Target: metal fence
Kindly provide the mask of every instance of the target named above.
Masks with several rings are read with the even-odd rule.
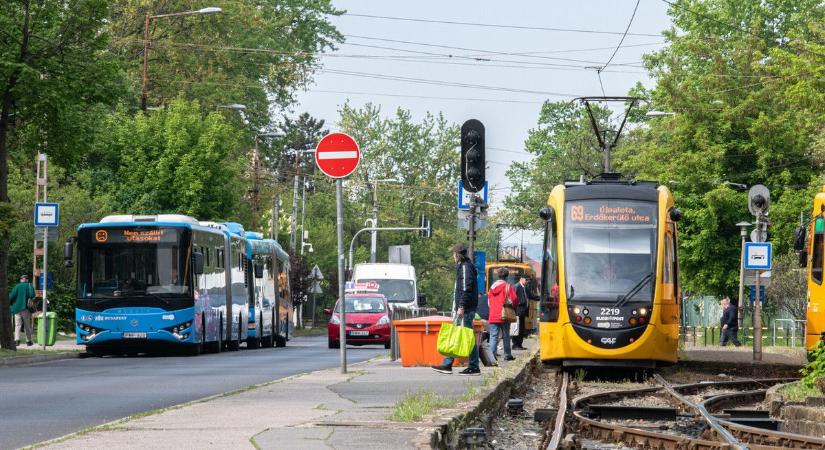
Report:
[[[805,347],[805,321],[796,319],[774,319],[770,327],[762,327],[762,346]],[[721,339],[721,328],[717,326],[682,326],[680,332],[681,343],[694,346],[718,346]],[[744,327],[739,329],[738,338],[743,345],[752,344],[754,340],[753,327]]]

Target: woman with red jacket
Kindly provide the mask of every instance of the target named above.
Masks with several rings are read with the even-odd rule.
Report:
[[[488,291],[489,317],[488,321],[489,325],[490,341],[491,350],[497,359],[498,340],[501,338],[503,342],[504,352],[504,360],[510,361],[514,359],[511,352],[510,339],[509,335],[510,323],[502,320],[502,311],[506,302],[509,302],[515,308],[518,302],[515,289],[506,282],[509,272],[507,268],[502,267],[497,272],[498,280],[493,283]]]

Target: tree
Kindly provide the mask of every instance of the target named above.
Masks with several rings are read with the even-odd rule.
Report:
[[[779,310],[784,311],[796,319],[805,319],[807,311],[807,271],[799,266],[799,259],[797,253],[787,253],[774,258],[773,267],[771,271],[771,285],[766,288],[766,295]]]
[[[222,8],[221,14],[162,18],[151,21],[149,60],[149,105],[162,105],[182,95],[189,100],[198,99],[208,110],[222,104],[239,103],[246,105],[246,115],[255,130],[267,125],[275,107],[283,107],[293,103],[295,91],[311,82],[320,54],[335,47],[343,38],[329,21],[327,17],[342,14],[329,1],[293,0],[287,1],[217,0],[208,4]],[[113,6],[110,50],[121,58],[133,84],[134,98],[137,102],[142,77],[145,16],[196,10],[191,0],[169,0],[149,2],[142,0],[117,0]]]
[[[33,160],[35,149],[49,153],[53,162],[69,164],[76,159],[76,149],[82,148],[96,125],[96,120],[119,95],[120,84],[115,62],[105,51],[108,36],[105,30],[109,2],[102,0],[74,0],[35,2],[28,0],[6,1],[0,11],[0,298],[6,298],[10,229],[13,222],[25,219],[11,208],[8,192],[8,170],[10,157]],[[9,308],[7,302],[0,302],[0,348],[13,348]]]
[[[598,141],[592,130],[589,116],[584,108],[568,102],[545,102],[539,115],[537,127],[530,130],[525,145],[525,150],[535,156],[533,160],[525,163],[514,163],[506,173],[512,184],[512,190],[505,200],[506,209],[503,220],[510,223],[528,226],[535,223],[538,219],[536,213],[544,205],[553,186],[567,179],[577,179],[583,175],[588,179],[601,173],[603,168],[603,158],[598,146]],[[593,110],[602,129],[607,122],[609,110],[596,106]]]

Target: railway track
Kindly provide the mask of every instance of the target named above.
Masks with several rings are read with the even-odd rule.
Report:
[[[723,409],[730,406],[749,405],[763,402],[769,386],[793,380],[780,378],[697,383],[672,385],[659,375],[654,376],[655,386],[634,389],[620,389],[579,396],[571,400],[569,396],[569,375],[564,374],[561,380],[558,397],[558,414],[546,426],[546,436],[540,448],[551,450],[575,448],[602,448],[592,442],[599,442],[616,449],[630,448],[719,450],[746,449],[760,450],[782,448],[825,449],[825,439],[767,429],[772,422],[766,411]]]

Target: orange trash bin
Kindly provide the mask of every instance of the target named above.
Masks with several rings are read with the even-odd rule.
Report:
[[[444,357],[437,350],[437,337],[443,323],[451,323],[452,318],[443,316],[426,316],[417,318],[394,321],[399,342],[399,349],[403,367],[424,366],[440,365]],[[484,329],[485,323],[480,320],[475,320],[473,324],[477,343],[479,342],[481,334]],[[469,358],[459,358],[455,360],[454,365],[465,365]]]

